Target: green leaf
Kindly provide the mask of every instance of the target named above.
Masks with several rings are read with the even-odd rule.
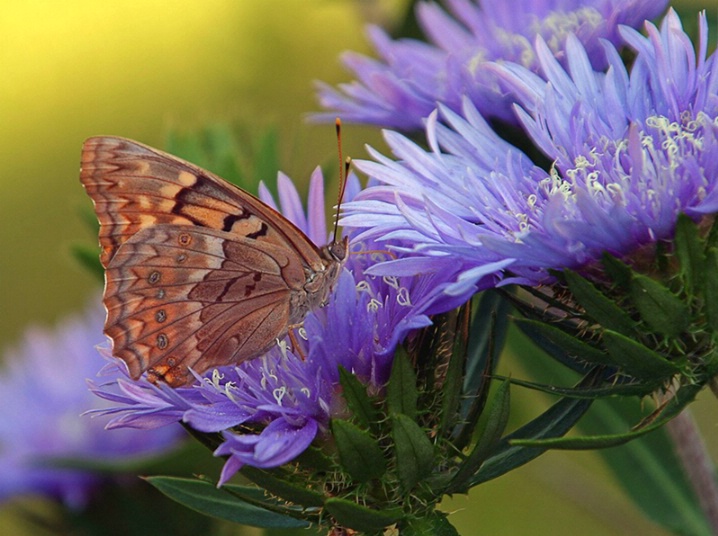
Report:
[[[353,417],[357,423],[366,428],[369,428],[378,421],[377,413],[366,391],[366,386],[359,381],[355,376],[342,367],[339,368],[340,384],[343,390],[342,394]]]
[[[104,282],[104,269],[101,263],[100,263],[99,250],[96,246],[90,246],[83,244],[72,244],[70,247],[70,253],[81,266],[91,272],[100,282]]]
[[[438,435],[443,438],[450,434],[452,428],[456,425],[458,409],[461,401],[464,368],[466,363],[467,355],[467,349],[463,344],[468,336],[465,332],[464,322],[470,313],[470,308],[465,305],[460,310],[457,320],[457,324],[455,332],[455,344],[446,369],[446,374],[441,394],[441,411]]]
[[[296,458],[296,462],[300,464],[304,468],[313,470],[315,472],[327,472],[335,469],[335,462],[331,456],[325,453],[320,449],[314,446],[310,446]]]
[[[628,495],[646,514],[649,519],[666,527],[675,534],[708,535],[712,534],[703,515],[699,504],[675,454],[675,448],[665,429],[661,428],[622,446],[598,451]],[[634,399],[606,399],[595,405],[578,426],[586,434],[607,434],[626,429],[642,418],[644,402]]]
[[[686,290],[689,295],[695,292],[702,293],[705,279],[705,266],[704,243],[700,237],[698,229],[696,225],[689,217],[684,214],[680,214],[677,223],[674,242],[676,250],[676,255],[680,262],[680,272],[683,278]]]
[[[446,513],[434,511],[427,515],[422,517],[408,519],[399,526],[400,536],[459,536],[459,532],[449,523]]]
[[[690,322],[689,310],[686,304],[663,285],[643,275],[634,274],[630,287],[630,293],[634,303],[642,318],[652,330],[667,337],[675,337],[685,330]]]
[[[471,322],[469,335],[464,383],[460,393],[463,400],[460,409],[459,418],[453,420],[461,423],[452,432],[451,441],[457,449],[463,449],[469,444],[473,435],[475,425],[484,409],[489,391],[491,377],[502,352],[509,324],[509,313],[512,309],[512,303],[505,292],[485,291],[480,294],[477,309]]]
[[[571,438],[555,438],[534,440],[530,439],[517,439],[510,441],[515,446],[535,447],[568,450],[586,450],[607,448],[622,445],[657,429],[673,418],[695,399],[695,395],[703,388],[698,385],[688,385],[680,389],[669,403],[651,419],[651,424],[639,428],[633,431],[623,433]]]
[[[601,262],[607,275],[620,287],[627,290],[630,286],[630,282],[632,277],[632,271],[630,267],[612,255],[604,252],[602,256]]]
[[[386,470],[386,465],[383,452],[373,437],[367,432],[347,421],[332,419],[331,424],[332,434],[336,443],[342,468],[357,482],[366,482],[374,478],[380,478]]]
[[[529,448],[510,444],[515,439],[536,439],[562,436],[569,431],[586,412],[593,402],[592,400],[569,399],[562,399],[556,403],[539,416],[504,438],[491,456],[486,460],[469,484],[473,486],[500,476],[534,459],[543,453],[547,449]],[[579,387],[592,387],[601,383],[600,375],[591,373],[579,383]]]
[[[562,387],[549,384],[544,384],[497,375],[493,375],[493,379],[509,381],[511,384],[546,393],[570,398],[589,399],[594,399],[612,396],[642,396],[648,394],[654,390],[655,386],[653,383],[649,384],[638,383],[622,384],[621,383],[591,388]]]
[[[710,327],[714,332],[718,332],[718,249],[714,248],[710,248],[707,253],[706,263],[705,284],[705,297],[704,304],[706,319]]]
[[[635,323],[625,311],[602,293],[590,282],[573,271],[567,269],[563,273],[572,294],[585,310],[587,314],[603,327],[626,334],[630,334],[634,332]]]
[[[386,509],[382,511],[374,510],[347,500],[339,498],[329,498],[325,504],[325,509],[338,523],[344,527],[367,533],[371,533],[398,522],[403,518],[403,513],[400,508]]]
[[[309,523],[250,504],[221,489],[218,489],[210,483],[201,480],[170,477],[157,476],[144,479],[168,497],[191,509],[212,517],[262,528],[293,528],[308,527]]]
[[[687,482],[664,429],[660,429],[621,446],[597,451],[606,460],[608,465],[633,501],[647,513],[648,518],[669,528],[677,534],[708,535],[711,531],[699,528],[705,526],[698,503]],[[644,401],[632,398],[609,398],[594,404],[577,425],[585,433],[593,435],[600,434],[604,435],[623,431],[642,418]],[[523,349],[517,355],[522,358],[521,364],[533,377],[549,376],[553,382],[568,384],[575,375],[565,367],[553,367],[547,372],[546,360]]]
[[[506,427],[510,411],[510,382],[502,381],[494,394],[488,409],[485,424],[480,432],[478,441],[470,454],[460,467],[445,493],[468,492],[468,483],[499,441]]]
[[[638,378],[650,381],[659,381],[675,374],[681,369],[660,355],[632,339],[607,329],[603,334],[603,343],[614,361],[629,374]]]
[[[414,488],[417,483],[431,472],[434,456],[433,445],[419,425],[407,416],[402,414],[392,415],[392,436],[395,447],[397,472],[403,491],[408,492]]]
[[[404,350],[402,348],[398,348],[395,354],[391,373],[387,388],[387,403],[389,414],[402,414],[407,416],[412,419],[415,419],[417,414],[417,403],[418,395],[416,383],[416,376]]]
[[[547,323],[533,320],[517,318],[515,322],[519,328],[543,349],[555,357],[555,352],[560,351],[567,358],[574,362],[586,362],[596,364],[614,366],[615,362],[604,352],[587,344],[580,340]]]
[[[259,469],[249,466],[244,466],[241,470],[242,475],[270,493],[287,501],[305,507],[319,507],[323,505],[324,501],[324,494],[314,491],[305,486],[301,486],[293,484],[281,478],[274,476],[271,471]],[[231,489],[230,485],[226,485],[222,488]]]

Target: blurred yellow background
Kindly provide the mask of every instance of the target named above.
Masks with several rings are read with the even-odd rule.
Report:
[[[338,52],[347,49],[369,52],[362,29],[367,19],[386,23],[401,17],[405,1],[339,0],[207,0],[201,3],[188,1],[128,0],[121,2],[28,0],[4,5],[0,21],[0,221],[0,347],[14,342],[29,322],[48,324],[68,312],[80,308],[98,284],[74,262],[67,251],[72,242],[95,243],[79,216],[79,208],[90,206],[78,179],[80,146],[86,137],[101,134],[124,135],[161,148],[169,127],[191,127],[218,120],[241,120],[260,127],[277,126],[285,172],[297,180],[306,178],[315,165],[329,161],[336,153],[333,127],[306,125],[305,112],[316,110],[312,80],[335,82],[349,78],[339,65]],[[593,453],[551,453],[508,476],[477,488],[469,499],[459,496],[445,505],[462,534],[563,534],[612,535],[620,528],[631,534],[661,534],[622,496]],[[379,144],[379,135],[371,128],[345,127],[346,153],[363,158],[363,143]],[[0,507],[0,526],[18,521],[11,506]],[[518,398],[517,413],[535,404],[535,398]]]

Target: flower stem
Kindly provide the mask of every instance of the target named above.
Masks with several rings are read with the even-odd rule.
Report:
[[[700,505],[714,533],[718,535],[718,487],[715,477],[715,468],[712,460],[707,452],[705,444],[696,424],[689,410],[687,409],[665,425],[675,447],[676,453],[682,464],[685,473],[691,485],[699,500]]]

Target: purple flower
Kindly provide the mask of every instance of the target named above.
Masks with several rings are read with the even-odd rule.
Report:
[[[69,506],[79,508],[87,502],[93,489],[101,480],[99,475],[88,470],[64,469],[51,465],[59,460],[75,459],[90,462],[123,462],[161,452],[175,445],[184,432],[177,426],[150,432],[131,430],[107,431],[105,427],[107,419],[82,416],[83,412],[97,406],[97,399],[87,389],[86,378],[95,375],[102,362],[94,346],[103,339],[102,326],[105,313],[98,301],[82,316],[68,318],[54,330],[31,328],[17,347],[6,352],[0,380],[0,502],[23,494],[41,494],[60,499]]]
[[[346,53],[343,62],[357,76],[357,81],[334,88],[326,84],[319,83],[319,101],[331,113],[317,114],[318,120],[333,120],[337,114],[346,120],[406,130],[423,128],[423,121],[440,103],[457,113],[462,107],[462,100],[465,96],[485,115],[515,123],[511,107],[513,99],[501,91],[496,75],[486,67],[488,61],[513,61],[535,72],[539,72],[540,62],[532,43],[538,36],[546,43],[550,53],[566,64],[565,39],[571,33],[581,42],[594,68],[601,69],[606,65],[601,40],[619,43],[618,24],[639,27],[644,20],[658,16],[668,4],[667,0],[607,0],[597,1],[575,0],[523,0],[517,1],[485,0],[474,3],[467,0],[447,0],[452,17],[434,3],[420,2],[417,8],[417,20],[432,44],[410,39],[392,40],[378,27],[369,27],[369,36],[380,58],[376,60],[354,53]]]
[[[425,326],[445,283],[443,276],[435,275],[414,278],[380,277],[366,275],[365,270],[379,253],[370,253],[377,248],[371,243],[351,240],[352,252],[327,305],[308,314],[297,336],[299,347],[290,348],[284,340],[265,355],[236,366],[227,366],[208,372],[195,385],[173,389],[165,385],[153,385],[143,379],[132,381],[126,378],[94,386],[96,394],[113,402],[115,407],[100,412],[113,415],[110,427],[152,428],[180,420],[203,432],[221,432],[224,441],[214,454],[228,457],[220,481],[224,482],[245,464],[263,468],[274,467],[291,461],[313,442],[327,437],[330,418],[340,418],[346,414],[339,381],[339,365],[353,373],[374,392],[381,390],[387,381],[395,348],[411,330]],[[322,176],[318,169],[310,182],[308,216],[304,213],[299,195],[289,179],[280,173],[279,180],[281,211],[318,244],[327,241]],[[352,176],[347,190],[349,199],[359,191],[357,179]],[[277,206],[263,185],[259,195],[268,205]]]
[[[548,46],[540,39],[536,51],[542,69],[542,77],[517,64],[493,65],[494,71],[515,94],[520,105],[519,118],[532,140],[554,163],[549,172],[536,166],[526,155],[496,135],[469,100],[464,101],[463,117],[442,106],[443,125],[434,113],[427,123],[428,152],[393,131],[385,134],[398,162],[373,152],[376,162],[356,162],[357,166],[382,184],[363,191],[347,207],[343,225],[363,229],[362,238],[400,242],[396,249],[414,254],[376,266],[369,273],[401,275],[423,273],[432,262],[434,270],[459,270],[460,274],[448,290],[450,295],[467,297],[478,289],[511,283],[537,285],[551,280],[548,269],[579,269],[599,259],[604,251],[623,257],[646,244],[671,237],[681,211],[695,219],[718,211],[718,73],[715,54],[706,59],[707,26],[704,14],[700,19],[700,41],[697,54],[674,11],[669,12],[659,30],[647,22],[648,38],[625,26],[619,33],[638,54],[629,75],[613,45],[604,45],[609,66],[606,72],[593,72],[588,54],[575,36],[568,39],[566,69],[556,60]]]

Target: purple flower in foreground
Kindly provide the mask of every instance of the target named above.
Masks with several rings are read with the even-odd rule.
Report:
[[[334,88],[326,84],[319,84],[319,101],[330,113],[316,115],[319,120],[333,120],[336,114],[347,120],[407,130],[423,128],[423,121],[440,103],[456,112],[461,110],[463,97],[467,97],[485,115],[516,122],[510,106],[514,100],[500,91],[495,74],[484,67],[491,61],[513,61],[537,73],[541,64],[533,46],[536,37],[541,37],[552,54],[565,64],[565,39],[570,34],[577,36],[594,68],[600,69],[606,66],[601,44],[602,38],[617,44],[620,40],[617,29],[620,24],[637,27],[645,20],[658,16],[668,4],[667,0],[605,0],[600,2],[583,0],[548,1],[526,0],[517,1],[485,0],[474,3],[467,0],[448,0],[451,17],[436,4],[421,2],[417,8],[417,20],[432,44],[410,39],[392,40],[378,27],[369,27],[369,36],[380,58],[376,60],[354,53],[345,53],[344,63],[357,77],[357,81]]]
[[[220,481],[224,482],[245,464],[261,468],[274,467],[290,461],[305,450],[314,440],[328,435],[329,418],[341,418],[345,413],[339,380],[339,365],[351,372],[375,392],[382,389],[388,377],[395,348],[411,330],[429,325],[429,315],[443,287],[443,276],[436,275],[414,278],[377,277],[365,275],[364,270],[372,261],[373,244],[352,241],[352,251],[328,305],[308,314],[298,335],[300,348],[290,349],[284,341],[263,356],[235,366],[222,367],[207,373],[196,385],[174,389],[164,385],[153,385],[143,379],[132,381],[127,378],[95,386],[95,393],[116,403],[114,408],[100,412],[114,415],[109,427],[152,428],[180,420],[201,432],[222,432],[224,441],[214,454],[228,457]],[[317,169],[310,184],[308,216],[304,213],[299,195],[289,179],[280,173],[279,188],[282,212],[317,243],[325,243],[326,237],[322,173]],[[351,176],[347,195],[350,199],[358,190],[358,180]],[[260,187],[260,197],[269,205],[276,206],[266,188]],[[244,432],[233,430],[241,424]]]
[[[396,249],[416,255],[375,266],[371,273],[401,275],[454,269],[460,264],[460,276],[447,292],[467,297],[478,289],[510,283],[537,285],[551,280],[548,269],[580,268],[598,260],[604,251],[623,256],[648,243],[671,237],[680,212],[695,219],[718,211],[718,75],[715,54],[706,60],[707,29],[705,16],[700,16],[700,41],[697,54],[673,10],[666,17],[660,30],[647,22],[648,38],[629,28],[620,28],[621,36],[638,54],[629,75],[613,45],[605,45],[609,67],[604,74],[592,71],[588,55],[577,39],[570,37],[567,50],[569,70],[564,69],[541,40],[536,50],[546,81],[518,64],[494,65],[495,72],[518,95],[520,121],[536,145],[555,163],[549,171],[536,167],[526,155],[497,136],[469,101],[465,101],[463,117],[442,106],[443,125],[434,114],[427,125],[428,152],[396,133],[386,132],[386,138],[399,162],[373,153],[377,162],[356,162],[359,168],[384,184],[366,189],[347,205],[343,225],[365,229],[362,237],[400,242]]]
[[[31,328],[17,347],[6,352],[0,378],[0,501],[26,494],[40,494],[60,499],[70,507],[80,507],[87,502],[94,487],[100,480],[100,476],[88,470],[53,468],[53,461],[75,459],[87,462],[121,462],[158,453],[175,445],[184,432],[176,426],[162,430],[143,432],[132,430],[109,431],[105,429],[107,419],[82,416],[83,412],[97,406],[97,399],[87,389],[86,378],[94,376],[102,362],[94,346],[102,340],[102,325],[105,314],[98,302],[82,317],[69,318],[54,330]]]

